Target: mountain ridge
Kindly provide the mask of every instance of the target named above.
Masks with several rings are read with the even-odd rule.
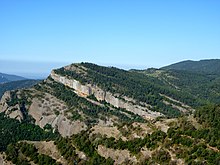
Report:
[[[148,80],[141,74],[134,74],[130,72],[112,67],[104,67],[89,63],[82,63],[78,64],[72,64],[62,68],[58,69],[52,71],[50,76],[45,80],[29,89],[14,91],[5,94],[2,99],[1,103],[4,112],[10,116],[18,117],[21,121],[26,118],[26,113],[31,115],[35,120],[35,122],[42,128],[47,124],[51,124],[55,129],[56,125],[64,136],[70,136],[74,131],[78,132],[70,124],[79,118],[92,120],[96,124],[100,122],[107,121],[111,118],[111,115],[115,116],[120,116],[119,121],[132,121],[136,118],[141,121],[141,118],[148,119],[155,119],[164,115],[169,116],[177,116],[183,113],[191,112],[192,108],[186,104],[180,102],[165,93],[173,92],[168,88],[160,89],[160,81],[156,79],[149,77]],[[56,102],[66,108],[61,109],[59,114],[52,102]],[[72,114],[79,116],[78,118],[71,120],[66,118],[71,118]],[[79,103],[73,103],[68,101],[75,99]],[[25,106],[26,111],[24,114],[21,108]],[[21,107],[16,110],[12,112],[13,107]],[[81,123],[81,129],[85,129],[85,125]],[[25,99],[24,103],[19,100]],[[62,122],[64,119],[69,122]],[[40,117],[44,115],[44,120]],[[167,92],[160,93],[164,90]],[[154,80],[154,84],[150,82]],[[158,83],[158,87],[154,85]],[[113,124],[115,122],[108,121]],[[97,111],[92,110],[97,108]],[[138,87],[135,85],[139,84]],[[43,113],[48,114],[48,116]],[[63,127],[66,128],[62,130]]]
[[[214,164],[219,163],[220,157],[220,142],[218,138],[220,134],[218,121],[220,116],[218,115],[220,109],[218,105],[214,105],[218,100],[220,90],[218,87],[219,78],[216,74],[214,77],[203,73],[198,73],[179,70],[153,69],[143,70],[132,70],[128,71],[112,67],[105,67],[90,63],[77,63],[52,70],[48,78],[29,88],[6,92],[3,96],[0,102],[0,112],[1,121],[8,122],[7,126],[0,122],[0,130],[10,130],[17,125],[14,134],[17,140],[12,138],[10,134],[4,131],[0,131],[0,135],[9,138],[3,139],[0,142],[8,160],[16,164],[23,162],[29,163],[32,161],[37,164],[49,162],[65,164],[74,164],[73,161],[80,164],[182,164],[205,163]],[[59,152],[62,156],[63,161],[59,160],[61,156],[56,157],[50,154],[53,152]],[[42,136],[39,134],[34,135],[34,131],[30,130],[37,130],[41,132]],[[9,144],[9,139],[13,139],[13,144]],[[31,138],[25,137],[26,134],[30,134]],[[38,142],[34,142],[37,136]],[[22,127],[23,133],[19,132]],[[200,89],[205,87],[206,91]],[[41,148],[45,145],[44,149]]]
[[[206,59],[197,61],[189,60],[183,61],[166,66],[165,66],[159,69],[172,70],[181,70],[193,72],[208,74],[220,74],[220,59]]]
[[[0,84],[0,99],[4,93],[4,92],[18,89],[31,87],[32,86],[38,83],[41,80],[32,80],[27,79],[23,80],[13,81],[7,82]]]
[[[0,71],[0,83],[4,83],[8,82],[13,81],[25,80],[26,78],[20,76],[9,74],[1,73]]]

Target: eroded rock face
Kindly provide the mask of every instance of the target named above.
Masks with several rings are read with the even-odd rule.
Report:
[[[16,104],[15,106],[9,106],[7,103],[7,101],[11,99],[11,96],[9,91],[5,92],[1,99],[0,104],[0,112],[4,112],[5,114],[11,118],[14,118],[19,120],[19,121],[23,120],[24,117],[23,116],[22,111],[21,113],[19,105]]]
[[[64,106],[64,103],[51,95],[47,94],[47,97],[49,97],[48,102],[44,101],[44,105],[39,99],[35,98],[34,98],[28,112],[35,120],[35,124],[39,125],[42,129],[46,124],[50,124],[52,127],[57,129],[61,135],[65,137],[68,136],[79,133],[81,131],[86,129],[87,128],[85,124],[83,122],[77,121],[72,121],[68,119],[65,115],[65,111],[67,110],[67,107]],[[56,114],[56,111],[59,112],[59,114]]]
[[[7,100],[11,99],[10,98],[10,92],[6,91],[8,92],[5,92],[1,99],[0,104],[0,112],[5,112],[6,111],[8,107]]]
[[[44,93],[44,97],[42,98],[33,97],[31,101],[31,104],[27,108],[28,115],[33,116],[31,117],[35,120],[35,124],[40,126],[43,129],[46,124],[50,124],[53,128],[58,130],[60,134],[64,137],[79,133],[80,132],[87,129],[87,127],[84,122],[76,121],[72,121],[65,116],[65,111],[68,109],[64,102],[47,93]],[[23,115],[20,108],[18,104],[14,106],[8,106],[7,101],[11,99],[10,92],[5,92],[0,102],[0,112],[4,112],[8,117],[17,119],[20,121],[24,119]]]
[[[105,101],[110,104],[118,108],[124,108],[128,110],[145,118],[149,119],[153,119],[159,116],[162,116],[162,114],[158,112],[154,112],[149,110],[147,106],[142,106],[133,104],[130,102],[125,101],[117,97],[111,93],[102,89],[95,85],[88,84],[84,85],[82,84],[78,81],[74,79],[70,79],[64,76],[61,76],[52,71],[50,75],[52,79],[69,87],[75,90],[77,94],[78,94],[81,96],[88,96],[92,94],[100,101]],[[126,99],[128,100],[132,100],[134,99],[128,98]]]

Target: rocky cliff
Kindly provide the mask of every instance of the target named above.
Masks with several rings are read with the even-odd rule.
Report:
[[[147,104],[147,101],[143,102],[127,96],[126,93],[114,92],[107,89],[115,87],[109,86],[105,89],[101,84],[109,80],[113,82],[113,86],[118,86],[118,89],[123,88],[122,84],[126,85],[126,90],[130,90],[133,85],[134,89],[137,85],[133,83],[132,86],[127,85],[133,82],[128,81],[124,75],[131,76],[128,72],[115,69],[109,72],[109,68],[103,68],[89,63],[87,67],[81,64],[73,64],[68,66],[61,68],[60,72],[57,70],[53,70],[47,79],[31,88],[24,90],[19,90],[5,93],[0,102],[0,112],[4,112],[8,116],[20,120],[24,120],[30,116],[36,124],[43,128],[48,124],[59,131],[62,136],[71,136],[72,134],[76,134],[83,130],[87,129],[89,124],[113,125],[113,123],[118,123],[124,120],[132,120],[139,117],[149,120],[152,120],[165,115],[155,111],[155,107],[162,106],[158,102],[164,103],[164,107],[167,105],[175,109],[184,111],[186,106],[176,106],[181,103],[176,101],[171,98],[161,94],[157,96],[167,98],[167,102],[162,100],[155,95],[153,99],[157,104],[156,106]],[[144,92],[146,88],[154,86],[149,86],[143,83],[143,92],[137,88],[138,92],[140,95]],[[94,96],[95,100],[90,99],[89,96]],[[110,80],[111,72],[115,72]],[[143,77],[136,77],[143,81]],[[123,79],[117,77],[118,73]],[[148,98],[148,92],[144,97]],[[96,79],[103,79],[100,82]],[[79,80],[84,78],[84,82]],[[64,97],[67,93],[68,97]],[[78,102],[75,104],[71,103],[73,102]],[[95,74],[99,75],[97,78]],[[96,67],[94,68],[88,68],[90,67]],[[76,95],[75,97],[72,93]]]
[[[90,95],[94,95],[98,101],[105,101],[110,104],[118,108],[125,108],[125,109],[141,116],[147,119],[155,119],[156,117],[163,116],[162,114],[158,112],[154,112],[150,110],[149,109],[150,105],[142,106],[135,104],[135,102],[134,100],[130,98],[126,98],[120,99],[120,98],[116,96],[120,94],[113,94],[109,92],[102,89],[96,85],[88,84],[83,85],[78,81],[74,79],[70,79],[64,76],[59,75],[52,71],[50,75],[52,79],[69,87],[75,90],[78,95],[86,97]]]

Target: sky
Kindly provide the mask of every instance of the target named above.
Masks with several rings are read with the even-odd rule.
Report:
[[[48,75],[51,69],[72,63],[79,62],[90,62],[107,66],[114,66],[126,69],[132,68],[143,69],[151,67],[158,68],[173,63],[185,60],[216,59],[220,58],[220,0],[106,0],[18,0],[0,0],[0,72],[13,73],[31,77],[31,75],[40,76]]]

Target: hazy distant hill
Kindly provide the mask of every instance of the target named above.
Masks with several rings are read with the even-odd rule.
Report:
[[[20,76],[7,74],[1,73],[0,74],[0,83],[3,83],[13,81],[25,80],[26,78]]]
[[[14,90],[23,88],[27,88],[32,86],[38,83],[40,81],[38,80],[20,80],[18,81],[14,81],[0,84],[0,98],[1,98],[5,91]]]
[[[192,61],[190,60],[184,61],[169,65],[169,66],[162,67],[161,69],[172,70],[183,70],[192,72],[196,72],[208,74],[220,74],[220,59],[211,59],[209,60]]]

